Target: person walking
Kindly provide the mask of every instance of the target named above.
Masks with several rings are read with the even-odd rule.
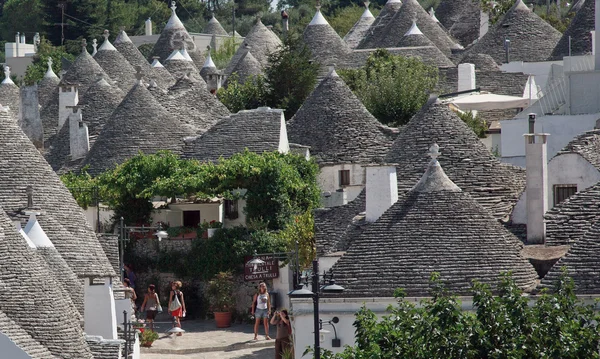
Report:
[[[123,283],[125,288],[124,295],[126,299],[130,299],[132,304],[132,308],[134,312],[137,307],[135,301],[137,300],[137,296],[135,291],[131,286],[130,280],[128,278],[124,278]]]
[[[254,336],[254,340],[258,340],[258,331],[261,319],[263,322],[265,332],[266,340],[270,340],[269,333],[269,317],[271,310],[271,304],[269,294],[267,288],[266,283],[260,282],[258,292],[254,295],[253,299],[252,308],[252,315],[255,316]]]
[[[171,291],[169,297],[169,301],[168,308],[169,312],[173,318],[174,322],[174,327],[178,327],[181,328],[180,318],[185,316],[186,309],[185,308],[185,303],[182,291],[180,290],[182,286],[181,281],[176,281],[171,283]],[[182,333],[177,333],[178,337],[182,335]]]
[[[150,330],[154,331],[153,323],[158,312],[161,311],[161,307],[159,297],[156,291],[154,284],[150,284],[148,287],[147,293],[145,294],[143,304],[142,302],[141,311],[146,313],[146,319],[150,326]]]
[[[291,353],[293,349],[291,338],[292,329],[291,324],[289,320],[288,312],[286,309],[282,309],[274,314],[274,315],[270,322],[272,325],[276,325],[277,331],[275,345],[275,359],[283,359],[285,353]]]

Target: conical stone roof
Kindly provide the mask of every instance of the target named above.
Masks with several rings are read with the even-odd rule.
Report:
[[[181,153],[184,137],[194,134],[170,113],[158,103],[142,82],[140,75],[140,80],[129,92],[110,117],[81,166],[89,165],[88,173],[96,175],[117,165],[136,155],[141,151],[146,154],[151,154],[161,150],[169,150],[175,153]],[[164,135],[168,129],[168,136]]]
[[[261,63],[262,67],[266,67],[268,63],[268,56],[279,49],[282,43],[278,36],[266,27],[259,18],[258,18],[254,26],[244,39],[244,43],[245,43],[252,47],[253,56]],[[244,48],[240,46],[230,61],[230,62],[225,70],[225,75],[228,76],[231,74],[232,70],[235,65],[245,52]]]
[[[479,53],[479,54],[472,53],[468,53],[465,57],[463,57],[460,63],[469,63],[474,64],[477,70],[484,71],[502,71],[498,65],[490,55],[484,54]]]
[[[375,18],[368,8],[368,3],[367,1],[365,10],[363,14],[350,30],[344,37],[343,39],[348,45],[352,49],[357,48],[359,44],[363,39],[366,35],[369,29],[374,22]]]
[[[568,27],[553,50],[550,56],[550,60],[562,60],[564,56],[569,56],[569,38],[571,42],[571,56],[587,55],[592,53],[592,38],[591,33],[595,28],[595,0],[590,0],[582,3],[582,7],[571,21]]]
[[[83,358],[92,359],[93,357],[85,340],[83,331],[76,317],[76,311],[48,268],[46,263],[30,249],[25,240],[16,230],[6,213],[2,210],[0,214],[0,252],[5,260],[0,263],[0,281],[5,289],[0,292],[0,310],[28,333],[35,340],[45,347],[56,357],[78,359]]]
[[[217,69],[215,64],[212,59],[210,51],[209,51],[207,55],[207,57],[205,63],[200,72],[200,74],[205,81],[207,81],[208,75],[220,75],[220,71]]]
[[[229,110],[213,95],[209,92],[205,83],[196,79],[185,76],[177,81],[169,90],[167,95],[159,96],[159,102],[173,115],[195,130],[203,132],[210,128],[222,118],[230,114]]]
[[[241,84],[245,83],[247,80],[253,76],[262,75],[263,73],[262,67],[261,65],[252,54],[250,51],[250,47],[246,47],[246,53],[239,59],[237,63],[232,70],[232,74],[237,73],[237,82]],[[224,84],[225,88],[229,83],[230,78],[231,80],[231,74]]]
[[[377,45],[382,48],[395,47],[402,38],[411,28],[414,20],[418,24],[419,28],[425,36],[437,46],[446,56],[450,56],[452,49],[457,49],[461,48],[429,15],[416,0],[404,0],[403,5],[386,27],[385,31]]]
[[[77,57],[64,75],[61,80],[65,82],[79,85],[79,93],[85,93],[90,85],[94,83],[99,73],[103,75],[106,80],[111,79],[109,82],[113,80],[108,76],[104,70],[89,53],[88,54],[84,41],[81,54]],[[56,122],[58,122],[58,112],[56,113],[57,118]]]
[[[303,38],[305,43],[312,53],[313,58],[322,65],[326,66],[337,63],[340,63],[350,54],[351,50],[348,46],[339,36],[323,16],[319,8],[312,20],[303,32]]]
[[[468,51],[472,53],[480,53],[487,54],[493,57],[498,64],[506,63],[505,39],[510,39],[510,61],[522,61],[531,62],[546,61],[561,37],[560,32],[547,23],[534,13],[524,4],[522,0],[517,0],[514,6],[473,46]]]
[[[175,78],[171,74],[158,59],[153,60],[153,61],[151,65],[155,73],[156,74],[161,77],[163,83],[167,84],[166,88],[167,88],[175,83]]]
[[[134,68],[141,65],[142,71],[148,79],[150,81],[154,80],[159,87],[167,88],[173,83],[174,79],[167,77],[168,78],[163,77],[163,74],[157,72],[145,58],[143,55],[130,39],[125,31],[121,31],[115,40],[113,45],[118,51],[130,64]]]
[[[165,61],[164,66],[175,79],[180,78],[184,76],[190,76],[196,79],[201,79],[199,80],[204,81],[201,77],[198,70],[192,61],[187,60],[184,56],[180,51],[176,50]]]
[[[17,346],[27,353],[32,359],[55,359],[56,357],[51,354],[50,351],[33,338],[15,322],[8,317],[7,315],[0,311],[0,332],[5,335]]]
[[[382,132],[383,126],[369,112],[333,69],[328,76],[323,80],[305,101],[302,106],[288,123],[287,129],[290,142],[310,147],[311,156],[313,156],[320,162],[346,163],[350,162],[366,164],[375,162],[383,157],[390,148],[391,140]]]
[[[435,46],[420,30],[414,21],[412,26],[403,36],[400,40],[397,45],[399,47],[408,47],[431,46]]]
[[[228,34],[218,21],[213,14],[211,18],[205,27],[202,32],[204,34],[219,35],[228,36]]]
[[[88,132],[90,136],[90,147],[92,145],[113,112],[117,107],[125,96],[118,86],[109,84],[101,76],[93,85],[89,87],[88,91],[80,97],[79,106],[82,112],[82,119],[88,126]],[[62,172],[60,168],[68,168],[67,164],[71,161],[70,150],[70,142],[69,121],[67,120],[57,134],[50,139],[50,144],[46,153],[45,158],[55,171]]]
[[[449,31],[450,35],[459,40],[462,45],[466,46],[478,39],[480,31],[480,26],[481,18],[480,14],[481,8],[478,1],[474,0],[442,0],[436,9],[435,16],[444,27]]]
[[[15,119],[19,117],[20,109],[21,104],[20,91],[19,87],[14,84],[14,82],[10,81],[8,82],[2,82],[0,85],[0,104],[4,107],[9,107],[12,114]]]
[[[525,173],[522,169],[501,163],[494,157],[473,132],[447,105],[440,102],[431,101],[418,112],[400,132],[385,160],[390,163],[397,163],[399,192],[409,191],[420,177],[428,161],[423,155],[432,143],[438,143],[444,154],[440,161],[450,179],[476,200],[496,218],[507,220],[525,187]]]
[[[66,230],[59,235],[52,234],[54,229],[44,225],[42,217],[40,220],[46,232],[61,255],[78,276],[114,276],[115,274],[83,212],[63,183],[23,132],[14,120],[10,120],[8,113],[0,111],[0,119],[5,124],[0,129],[0,159],[5,165],[4,170],[4,176],[0,176],[0,202],[6,211],[19,212],[27,202],[27,186],[32,186],[34,190],[33,198],[34,202],[45,210],[47,215],[57,221]]]
[[[178,17],[175,11],[176,7],[173,2],[173,4],[171,8],[172,12],[171,16],[156,42],[149,58],[158,57],[161,62],[165,65],[165,60],[169,57],[174,50],[180,50],[185,46],[198,70],[201,68],[205,60],[204,56],[201,49],[197,48],[192,38],[181,21]]]
[[[586,1],[584,0],[577,0],[571,7],[569,10],[569,12],[577,12],[581,9],[582,9]]]
[[[383,35],[388,24],[392,19],[401,7],[403,3],[399,0],[388,0],[386,4],[380,13],[371,25],[369,29],[360,43],[359,42],[358,48],[363,49],[377,48],[377,45]]]
[[[396,288],[403,288],[409,297],[430,296],[430,277],[433,272],[439,272],[442,281],[451,294],[470,295],[473,280],[488,284],[496,289],[502,273],[511,271],[518,286],[528,291],[536,284],[537,274],[532,266],[521,254],[522,244],[467,193],[463,191],[446,176],[438,161],[433,157],[420,181],[403,196],[376,221],[368,226],[352,244],[341,259],[332,268],[337,283],[345,288],[343,295],[347,297],[392,297]]]
[[[52,62],[51,58],[49,58],[48,70],[42,79],[38,82],[38,103],[42,109],[48,102],[52,96],[58,96],[56,90],[60,80],[57,75],[53,71],[51,66]]]
[[[128,91],[135,83],[135,70],[122,54],[120,54],[116,48],[112,45],[108,39],[108,31],[105,31],[105,40],[98,50],[98,51],[94,56],[94,58],[105,71],[111,79],[115,80],[117,85],[124,91]]]
[[[600,261],[600,222],[595,222],[579,241],[573,244],[564,257],[557,262],[544,277],[540,284],[540,288],[545,288],[552,289],[558,280],[562,272],[562,268],[566,267],[569,277],[573,279],[575,286],[575,290],[577,294],[600,294],[600,277],[597,271],[598,264]]]
[[[600,182],[594,185],[573,195],[546,212],[546,244],[552,246],[573,244],[580,240],[591,227],[600,220]]]
[[[41,107],[40,113],[40,117],[42,122],[44,134],[44,147],[47,148],[50,146],[53,136],[55,136],[59,129],[58,127],[59,109],[59,89],[57,86],[49,97],[46,102],[46,104]]]

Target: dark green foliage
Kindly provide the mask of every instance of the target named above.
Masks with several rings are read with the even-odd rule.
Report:
[[[27,43],[31,44],[34,34],[41,31],[43,18],[41,0],[9,0],[4,3],[0,20],[0,39],[6,40],[10,42],[14,42],[16,33],[19,32],[26,35]],[[0,50],[4,53],[4,45]]]
[[[487,126],[484,120],[478,115],[473,115],[473,112],[469,111],[470,112],[457,112],[457,114],[474,132],[479,138],[485,138],[486,136]]]
[[[34,57],[33,63],[27,67],[24,81],[27,85],[31,85],[41,80],[47,71],[47,66],[48,58],[52,58],[53,62],[52,67],[54,72],[58,75],[61,71],[62,63],[61,59],[64,58],[71,61],[75,58],[72,54],[67,53],[64,47],[58,47],[54,46],[46,39],[42,38],[40,44],[38,51]]]
[[[144,57],[148,59],[150,56],[154,47],[154,44],[143,44],[139,46],[138,49],[142,54]]]
[[[600,338],[598,327],[598,315],[595,311],[596,304],[587,305],[575,297],[573,281],[564,272],[552,293],[544,291],[539,295],[532,298],[525,296],[508,273],[503,275],[497,293],[493,295],[489,287],[478,283],[474,283],[473,294],[474,313],[463,311],[458,300],[444,290],[437,274],[432,275],[433,289],[432,298],[421,301],[419,305],[403,300],[402,291],[398,291],[399,300],[396,306],[388,308],[389,314],[378,321],[374,313],[364,307],[356,314],[356,345],[345,349],[343,353],[334,355],[326,351],[324,358],[350,359],[361,358],[393,359],[400,358],[428,359],[433,358],[497,359],[506,358],[522,359],[536,358],[598,358],[598,345]]]
[[[338,70],[339,74],[354,93],[361,101],[373,116],[385,125],[398,126],[407,123],[410,119],[426,102],[438,82],[438,71],[435,67],[426,65],[418,59],[393,55],[384,49],[379,49],[370,55],[364,67],[359,69],[351,70]]]
[[[254,109],[266,105],[267,103],[268,90],[266,86],[264,77],[260,75],[249,77],[245,82],[240,84],[238,81],[238,75],[235,71],[228,79],[227,87],[220,88],[217,94],[220,101],[228,108],[230,112],[235,113],[245,109]]]

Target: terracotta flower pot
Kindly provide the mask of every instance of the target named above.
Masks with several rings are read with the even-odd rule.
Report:
[[[141,345],[143,347],[151,347],[153,342],[142,342]]]
[[[216,323],[217,328],[223,328],[230,327],[231,325],[232,313],[230,312],[214,312],[214,315]]]

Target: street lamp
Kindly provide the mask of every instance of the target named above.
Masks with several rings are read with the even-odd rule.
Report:
[[[120,218],[119,232],[120,254],[119,252],[120,266],[120,278],[122,283],[124,276],[123,270],[124,268],[124,252],[125,242],[129,240],[129,235],[132,231],[136,231],[145,232],[151,230],[157,230],[154,234],[157,238],[159,242],[163,239],[168,239],[168,233],[162,228],[162,224],[160,222],[157,227],[147,226],[125,226],[123,217]]]
[[[314,335],[314,359],[321,359],[320,350],[320,336],[323,322],[319,318],[319,299],[320,293],[326,294],[327,293],[339,293],[343,292],[344,288],[336,284],[335,283],[331,274],[328,282],[325,273],[323,275],[323,281],[328,283],[319,288],[319,274],[318,261],[313,259],[313,269],[312,274],[304,278],[307,282],[310,276],[312,280],[312,291],[304,288],[299,283],[294,290],[288,293],[290,298],[312,298],[313,302]],[[336,323],[334,320],[326,322],[327,324]],[[337,332],[336,334],[336,340],[337,338]]]

